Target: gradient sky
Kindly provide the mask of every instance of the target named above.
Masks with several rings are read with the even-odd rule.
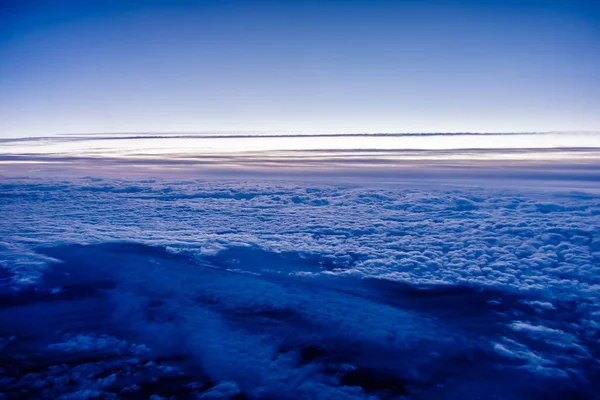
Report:
[[[594,0],[402,1],[318,0],[292,1],[214,0],[210,1],[0,0],[0,137],[93,132],[234,131],[303,132],[403,132],[600,130],[600,2]]]

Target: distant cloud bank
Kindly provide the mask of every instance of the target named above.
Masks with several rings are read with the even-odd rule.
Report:
[[[333,135],[297,134],[289,135],[267,134],[130,134],[69,135],[50,137],[0,139],[0,175],[8,177],[55,176],[83,176],[126,177],[131,176],[220,177],[229,176],[316,179],[360,179],[388,181],[417,180],[499,180],[535,182],[577,182],[589,186],[600,180],[600,132],[531,132],[527,133],[435,133],[345,134]]]

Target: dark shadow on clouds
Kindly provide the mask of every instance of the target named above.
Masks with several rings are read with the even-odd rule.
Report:
[[[322,275],[329,268],[338,268],[313,255],[289,252],[281,254],[250,247],[233,247],[199,259],[171,253],[162,248],[130,243],[106,243],[95,245],[72,245],[40,249],[41,253],[59,260],[47,271],[41,284],[27,291],[0,293],[0,330],[3,337],[28,337],[28,341],[0,348],[3,359],[15,360],[17,350],[42,382],[56,379],[57,364],[70,364],[71,368],[92,363],[98,371],[94,383],[127,399],[127,390],[134,382],[141,393],[175,394],[179,399],[214,390],[232,389],[232,395],[217,398],[366,398],[395,399],[404,396],[417,399],[461,398],[541,399],[594,398],[593,368],[574,362],[569,376],[535,373],[535,359],[496,350],[493,344],[507,339],[507,325],[515,316],[540,315],[523,305],[528,296],[479,287],[434,285],[419,287],[384,280]],[[82,334],[141,344],[152,350],[134,357],[130,346],[117,352],[103,348],[97,338],[82,349],[76,335]],[[149,361],[165,370],[170,366],[183,369],[183,374],[152,380],[145,374],[133,374]],[[54,343],[66,340],[69,351],[61,356],[52,353],[53,361],[33,353]],[[107,387],[97,380],[110,375],[106,368],[121,371]],[[6,368],[4,374],[23,374],[23,363]],[[4,393],[15,393],[10,379],[2,382]],[[44,384],[30,388],[30,395],[41,394]],[[56,395],[66,388],[56,384],[50,391]],[[127,367],[127,357],[144,358]],[[557,348],[545,349],[549,354]]]

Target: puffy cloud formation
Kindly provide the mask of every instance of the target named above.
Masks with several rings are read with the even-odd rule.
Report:
[[[13,320],[20,315],[49,315],[44,357],[72,352],[77,368],[108,368],[105,359],[88,361],[91,354],[116,349],[115,362],[124,365],[135,357],[134,366],[106,382],[111,373],[64,390],[75,397],[110,392],[120,396],[152,386],[142,378],[130,379],[150,362],[170,377],[171,369],[183,368],[178,388],[201,398],[268,397],[287,392],[298,398],[394,398],[408,396],[464,398],[472,382],[487,382],[479,388],[504,398],[585,395],[597,390],[600,315],[600,197],[592,192],[461,187],[310,185],[287,183],[85,179],[65,181],[12,180],[0,184],[0,275],[1,321]],[[11,391],[62,375],[46,364],[34,378],[15,369],[4,371]],[[22,344],[22,332],[3,327],[0,331],[0,350],[11,356]],[[179,353],[190,354],[191,360],[172,362],[160,357]],[[169,398],[169,391],[153,387],[142,393]],[[69,320],[55,308],[68,302]],[[202,379],[185,370],[186,363],[201,371]],[[512,389],[505,387],[507,381],[517,382]],[[35,325],[24,320],[24,330]]]

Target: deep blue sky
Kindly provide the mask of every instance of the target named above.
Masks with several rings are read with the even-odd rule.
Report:
[[[216,0],[210,1],[0,0],[0,136],[21,136],[79,132],[168,131],[225,131],[362,132],[595,130],[600,127],[600,1],[557,0],[439,1],[318,0],[288,1]]]

